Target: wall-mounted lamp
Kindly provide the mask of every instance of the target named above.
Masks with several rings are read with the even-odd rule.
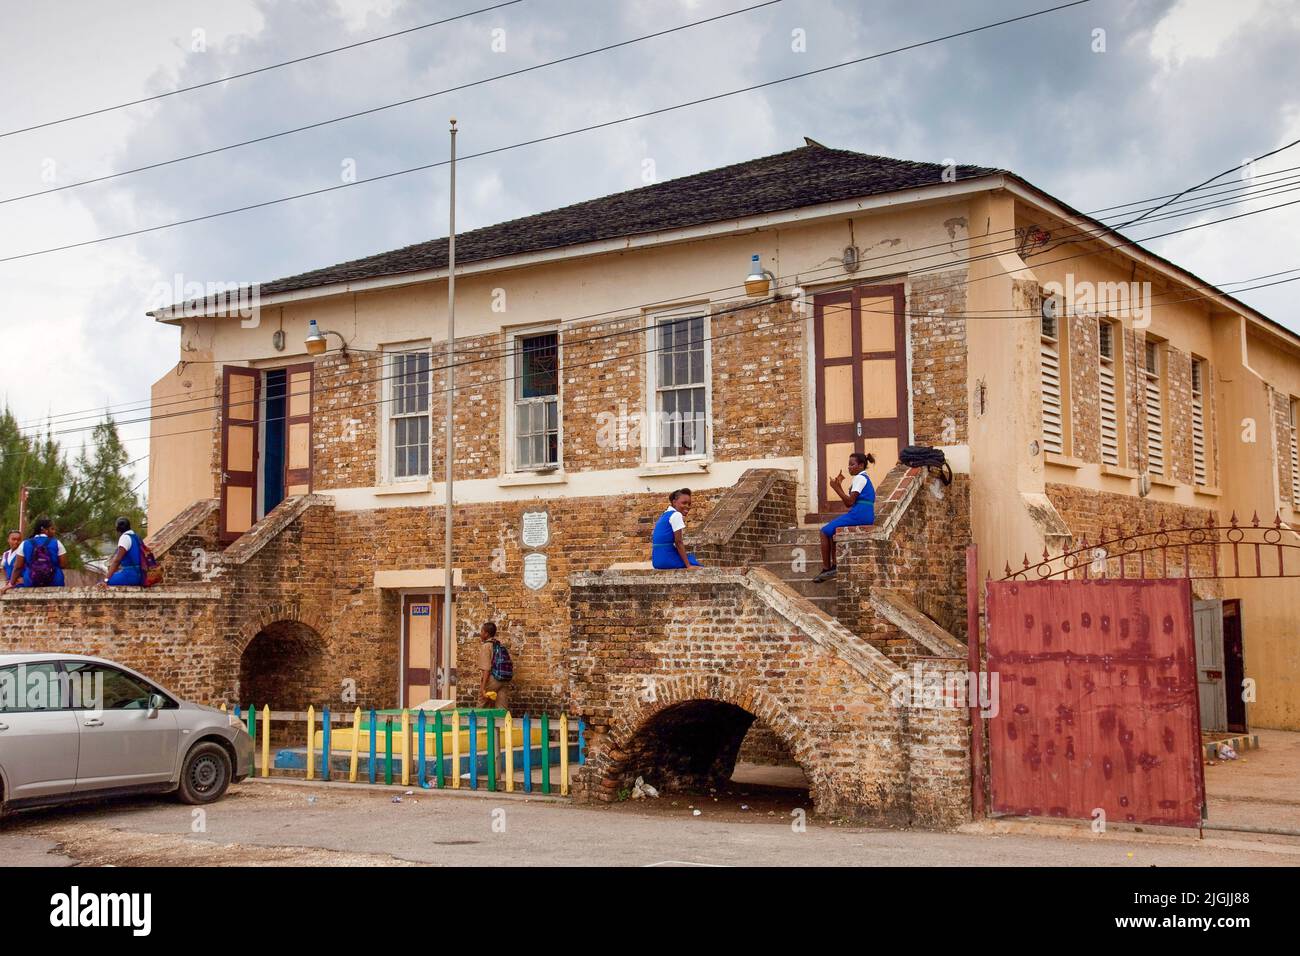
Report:
[[[746,278],[744,283],[746,295],[750,297],[764,297],[770,294],[771,287],[776,281],[774,274],[762,268],[759,255],[755,254],[751,258],[750,271]]]
[[[314,318],[309,323],[308,333],[304,341],[307,352],[311,355],[320,355],[328,350],[327,336],[334,335],[340,339],[343,360],[348,361],[347,342],[341,334],[330,330],[322,330]]]

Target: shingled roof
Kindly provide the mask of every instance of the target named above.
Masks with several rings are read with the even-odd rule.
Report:
[[[591,200],[457,235],[457,265],[591,242],[693,226],[940,184],[946,167],[938,164],[907,161],[825,147],[811,141],[804,147]],[[261,284],[262,296],[378,277],[394,276],[447,267],[448,241],[442,238]],[[957,179],[975,178],[1003,172],[992,168],[965,165],[956,167]]]

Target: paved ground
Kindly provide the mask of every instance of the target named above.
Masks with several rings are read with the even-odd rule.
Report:
[[[750,768],[747,780],[726,792],[689,798],[675,795],[605,807],[573,806],[557,800],[507,798],[485,794],[433,794],[346,784],[244,783],[196,819],[191,808],[162,799],[120,801],[101,806],[29,812],[0,821],[0,859],[10,866],[129,865],[580,865],[962,865],[1234,866],[1300,865],[1300,837],[1208,831],[1205,838],[1119,829],[1093,836],[1084,825],[995,821],[969,825],[955,834],[851,828],[810,818],[797,830],[791,812],[807,805],[803,794],[762,786],[784,781],[783,772]],[[1262,749],[1239,761],[1206,766],[1211,822],[1300,830],[1300,734],[1261,732]]]

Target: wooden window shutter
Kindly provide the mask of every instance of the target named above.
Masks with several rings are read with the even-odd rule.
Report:
[[[310,494],[312,488],[313,440],[312,432],[314,367],[311,363],[287,367],[286,424],[285,493],[289,496]]]
[[[258,452],[260,370],[225,365],[222,372],[221,471],[221,491],[219,505],[219,536],[222,543],[230,543],[247,531],[255,523],[257,503],[256,484]]]

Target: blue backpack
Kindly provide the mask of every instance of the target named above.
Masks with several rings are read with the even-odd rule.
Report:
[[[49,587],[55,585],[58,570],[57,553],[57,544],[49,537],[42,546],[33,537],[30,557],[25,560],[28,572],[29,587]]]
[[[502,682],[511,680],[513,676],[513,663],[509,651],[503,644],[494,640],[490,672],[490,676],[494,679]]]

